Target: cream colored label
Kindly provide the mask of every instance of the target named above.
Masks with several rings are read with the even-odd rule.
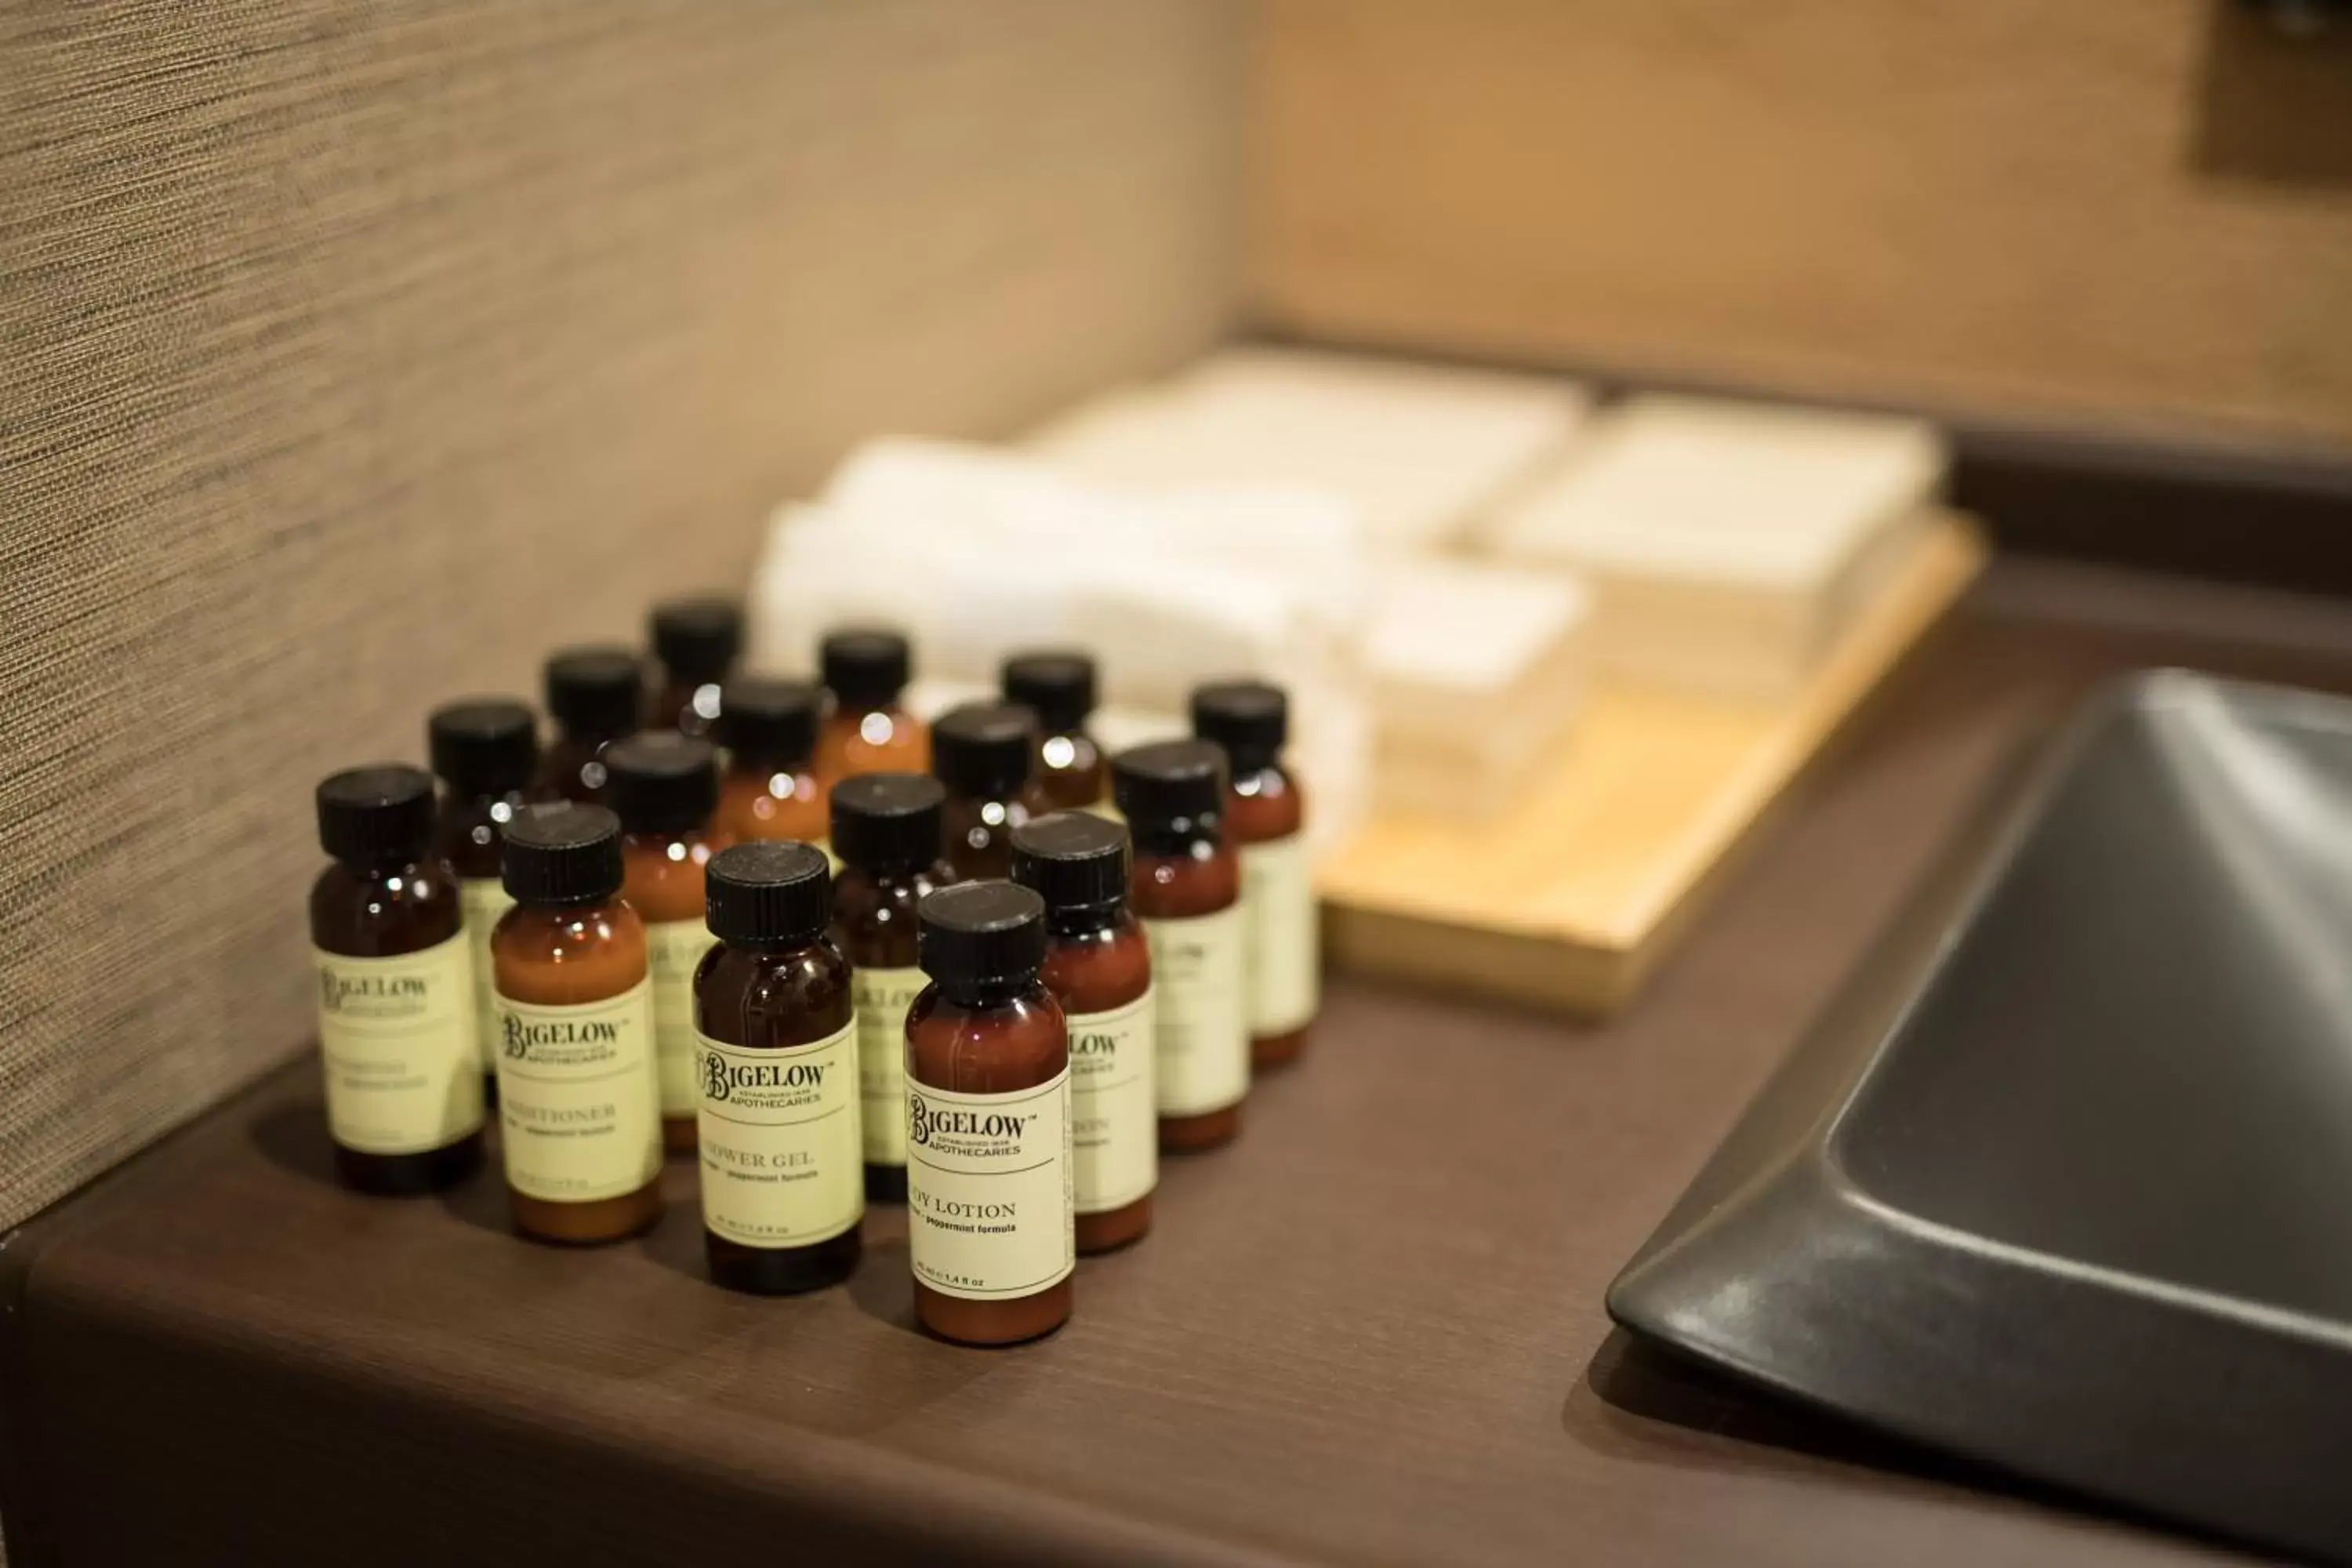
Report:
[[[856,1024],[854,1020],[821,1041],[782,1047],[750,1048],[698,1035],[700,1190],[705,1224],[710,1232],[750,1247],[804,1247],[830,1238],[858,1225],[864,1207]]]
[[[497,1002],[499,1045],[499,1084],[506,1169],[509,1184],[528,1197],[558,1202],[591,1202],[631,1194],[655,1178],[662,1160],[649,982],[642,982],[618,996],[575,1005],[542,1005],[499,995]]]
[[[856,1013],[865,1163],[893,1167],[907,1164],[904,1058],[906,1014],[929,980],[919,968],[856,968],[853,977],[853,998]]]
[[[1249,1085],[1250,1053],[1243,944],[1244,932],[1243,910],[1238,904],[1208,916],[1143,921],[1150,949],[1156,1011],[1155,1070],[1159,1116],[1200,1115],[1231,1106],[1244,1098]]]
[[[330,1133],[343,1147],[378,1155],[415,1153],[440,1148],[480,1129],[483,1119],[482,1088],[473,1003],[472,959],[463,932],[428,949],[394,957],[352,957],[313,949],[319,982],[319,1026]]]
[[[1318,916],[1305,837],[1295,834],[1280,839],[1241,847],[1241,860],[1250,1001],[1250,1031],[1256,1036],[1283,1035],[1305,1026],[1315,1016],[1319,1003],[1319,952]]]
[[[1013,1299],[1034,1294],[1067,1278],[1075,1265],[1070,1073],[1066,1070],[1037,1088],[994,1095],[962,1094],[910,1082],[907,1087],[908,1224],[912,1270],[918,1281],[945,1294],[972,1300]]]
[[[1076,1212],[1087,1215],[1119,1208],[1149,1194],[1156,1184],[1157,1159],[1153,1036],[1154,1017],[1152,991],[1121,1007],[1102,1013],[1068,1015]]]
[[[488,1074],[496,1072],[495,968],[490,942],[497,923],[514,900],[506,893],[500,878],[461,879],[460,888],[465,933],[471,954],[474,997],[481,1070]]]
[[[698,1101],[697,1050],[699,1041],[696,1025],[694,984],[697,966],[715,942],[702,920],[647,922],[646,930],[661,1111],[665,1118],[694,1118]]]

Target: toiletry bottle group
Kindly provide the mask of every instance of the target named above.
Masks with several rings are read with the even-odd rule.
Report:
[[[1319,1004],[1303,792],[1284,761],[1288,708],[1279,689],[1244,680],[1200,687],[1189,704],[1193,735],[1106,755],[1088,731],[1097,673],[1083,653],[1042,650],[1004,661],[1001,700],[954,708],[928,729],[901,706],[910,663],[905,638],[879,630],[837,631],[821,643],[823,687],[736,674],[740,614],[718,599],[662,605],[650,622],[659,679],[627,648],[575,647],[548,659],[545,693],[556,734],[543,750],[530,709],[502,698],[445,704],[427,724],[434,775],[393,763],[333,774],[317,789],[319,838],[331,858],[310,901],[329,1129],[344,1181],[366,1193],[421,1193],[458,1182],[484,1163],[486,1107],[496,1105],[499,1165],[513,1229],[541,1242],[594,1245],[641,1234],[661,1218],[664,1151],[694,1155],[709,1277],[741,1292],[782,1296],[841,1282],[859,1266],[868,1203],[905,1203],[917,1321],[941,1339],[991,1346],[1038,1338],[1070,1317],[1076,1258],[1129,1247],[1151,1230],[1161,1155],[1214,1149],[1238,1135],[1253,1073],[1297,1058]]]

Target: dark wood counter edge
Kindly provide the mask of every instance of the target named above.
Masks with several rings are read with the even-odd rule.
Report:
[[[0,1236],[0,1565],[22,1568],[51,1561],[58,1553],[47,1536],[38,1488],[33,1483],[28,1459],[38,1439],[31,1430],[29,1310],[35,1277],[43,1251],[60,1238],[102,1219],[119,1194],[134,1192],[153,1173],[167,1172],[184,1153],[200,1129],[216,1115],[242,1115],[271,1096],[286,1075],[305,1070],[316,1041],[306,1041],[290,1052],[286,1065],[269,1071],[168,1131],[137,1153],[59,1198]]]
[[[0,1237],[0,1551],[14,1550],[18,1564],[39,1563],[48,1557],[35,1501],[37,1493],[26,1472],[24,1456],[29,1451],[31,1406],[26,1377],[28,1347],[22,1331],[32,1258],[37,1250],[38,1217]]]
[[[59,1237],[91,1223],[107,1212],[115,1194],[137,1186],[152,1170],[167,1169],[209,1117],[258,1100],[280,1074],[298,1069],[290,1066],[268,1074],[161,1137],[134,1156],[103,1173],[0,1236],[0,1564],[36,1568],[58,1555],[48,1538],[28,1459],[37,1439],[27,1428],[32,1417],[28,1312],[34,1276],[44,1247]]]
[[[1983,519],[2000,548],[2207,578],[2336,595],[2352,594],[2352,451],[2231,441],[2221,433],[2111,433],[2086,426],[2063,428],[1988,419],[1975,410],[1922,403],[1801,394],[1754,382],[1559,358],[1475,353],[1411,342],[1298,334],[1262,322],[1251,336],[1282,345],[1409,356],[1433,362],[1574,377],[1608,396],[1644,391],[1675,392],[1913,415],[1934,420],[1953,437],[1956,459],[1948,493],[1953,504]]]
[[[1966,1456],[1922,1444],[1898,1429],[1853,1417],[1766,1376],[1740,1376],[1618,1324],[1595,1354],[1591,1375],[1597,1396],[1627,1410],[1678,1425],[1868,1467],[1893,1475],[1912,1477],[2087,1518],[2257,1561],[2274,1559],[2273,1549],[2095,1494],[2085,1493]]]
[[[555,1439],[591,1458],[612,1458],[779,1503],[808,1521],[854,1533],[877,1561],[936,1561],[1074,1565],[1112,1561],[1164,1568],[1298,1568],[1298,1558],[1138,1520],[1038,1489],[900,1456],[878,1466],[853,1442],[796,1430],[782,1460],[754,1471],[729,1448],[718,1423],[686,1424],[670,1434],[674,1446],[657,1450],[631,1444],[631,1416],[582,1397],[564,1424],[522,1426],[507,1412],[548,1392],[514,1376],[499,1356],[484,1352],[449,1368],[453,1384],[507,1398],[473,1400],[467,1418],[486,1433],[505,1429],[541,1446]],[[26,1431],[26,1310],[44,1246],[105,1215],[114,1196],[164,1179],[196,1128],[226,1119],[243,1125],[312,1069],[305,1058],[269,1074],[197,1120],[0,1238],[0,1533],[11,1568],[45,1568],[65,1560],[45,1531],[36,1486],[25,1459],[38,1434]],[[251,1321],[249,1302],[204,1300],[184,1291],[173,1299],[171,1315],[145,1314],[144,1330],[157,1340],[200,1343],[224,1360],[251,1363],[272,1331]],[[322,1337],[309,1343],[314,1367],[331,1367],[364,1401],[421,1404],[417,1392],[383,1381],[367,1361]],[[121,1302],[82,1302],[79,1310],[122,1315]]]

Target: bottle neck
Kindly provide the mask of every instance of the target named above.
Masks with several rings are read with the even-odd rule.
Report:
[[[450,781],[447,785],[449,797],[454,801],[477,807],[486,807],[520,795],[530,784],[530,779],[490,784],[478,781]]]
[[[379,881],[392,877],[404,875],[421,865],[427,851],[421,848],[413,851],[389,852],[381,855],[346,858],[337,856],[335,863],[344,871],[358,880]]]
[[[1124,906],[1123,901],[1096,906],[1076,906],[1059,909],[1049,909],[1047,920],[1049,932],[1055,937],[1071,938],[1092,936],[1111,930],[1117,923]]]
[[[807,751],[793,752],[785,748],[768,752],[755,749],[738,748],[734,751],[730,765],[735,773],[764,778],[779,773],[794,773],[808,770],[811,759]]]
[[[946,999],[961,1006],[973,1010],[992,1010],[1008,1006],[1020,998],[1035,983],[1034,975],[1015,979],[996,979],[982,981],[938,981],[939,990]]]
[[[1139,855],[1188,859],[1204,858],[1204,853],[1213,853],[1219,836],[1194,828],[1179,831],[1147,827],[1129,820],[1129,830],[1134,850]]]
[[[1262,773],[1278,766],[1279,752],[1276,750],[1228,750],[1228,763],[1231,775],[1235,778]]]
[[[673,843],[693,844],[703,833],[708,822],[694,822],[681,826],[670,822],[656,826],[624,824],[623,830],[626,839],[638,845],[665,846]]]
[[[516,899],[517,908],[554,918],[563,918],[583,915],[611,906],[620,899],[620,889],[616,889],[594,896],[562,900],[527,897]]]
[[[752,939],[738,936],[732,936],[722,939],[721,944],[728,949],[740,951],[764,957],[788,956],[816,946],[823,939],[824,933],[820,931],[771,939]]]

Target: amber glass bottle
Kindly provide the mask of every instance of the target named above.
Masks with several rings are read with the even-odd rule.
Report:
[[[1231,768],[1225,805],[1227,832],[1238,849],[1242,878],[1245,960],[1254,1067],[1262,1068],[1295,1060],[1307,1047],[1320,995],[1318,915],[1307,839],[1304,793],[1280,759],[1286,738],[1286,700],[1282,690],[1268,684],[1244,681],[1202,686],[1190,702],[1194,734],[1223,747]]]
[[[948,792],[943,809],[944,854],[961,879],[1004,879],[1011,864],[1010,835],[1024,822],[1052,808],[1030,785],[1035,748],[1035,717],[1028,709],[1007,703],[972,703],[954,708],[939,718],[932,729],[932,770]]]
[[[743,631],[740,606],[721,597],[698,596],[667,601],[656,606],[650,616],[650,637],[662,675],[647,720],[648,728],[675,729],[690,735],[709,735],[722,710],[722,684],[739,656]]]
[[[715,752],[708,742],[670,731],[648,731],[615,743],[606,751],[609,796],[623,828],[624,896],[644,923],[665,1148],[689,1152],[697,1146],[697,1051],[694,1021],[695,973],[712,942],[706,924],[706,866],[725,840],[711,828],[718,795]]]
[[[835,921],[851,965],[858,1028],[863,1131],[868,1196],[877,1200],[902,1201],[906,1194],[905,1096],[903,1074],[903,1025],[907,1010],[927,982],[917,963],[917,908],[924,896],[956,880],[954,870],[940,858],[942,785],[926,775],[893,773],[864,775],[835,785],[831,795],[834,850],[842,864],[835,883]]]
[[[929,752],[925,727],[899,704],[910,676],[911,658],[907,639],[898,633],[877,629],[846,629],[827,635],[820,645],[821,677],[834,701],[821,731],[816,752],[816,773],[827,785],[861,773],[889,771],[921,772],[928,768]]]
[[[610,744],[639,730],[645,703],[643,669],[635,654],[618,647],[583,647],[562,650],[550,658],[544,670],[545,703],[557,727],[557,737],[542,757],[541,779],[550,793],[572,800],[602,804],[607,777],[602,754]]]
[[[906,1026],[908,1242],[917,1317],[930,1332],[961,1342],[992,1346],[1034,1339],[1060,1326],[1070,1316],[1075,1251],[1068,1050],[1063,1010],[1038,979],[1046,937],[1042,900],[1027,889],[993,881],[961,884],[926,897],[920,910],[921,966],[931,981],[908,1012]]]
[[[1126,828],[1088,812],[1051,813],[1015,830],[1013,841],[1013,880],[1038,893],[1045,905],[1049,942],[1040,977],[1063,1007],[1069,1038],[1076,1249],[1082,1256],[1108,1250],[1140,1238],[1150,1228],[1157,1174],[1152,990],[1148,941],[1127,906],[1129,853]]]
[[[338,1173],[352,1188],[385,1195],[422,1193],[459,1181],[481,1163],[483,1108],[471,970],[457,881],[431,851],[434,809],[432,780],[420,770],[388,763],[337,773],[317,786],[316,807],[320,841],[333,861],[315,880],[310,901],[327,1113]]]
[[[435,710],[428,719],[428,745],[433,771],[444,784],[435,847],[457,878],[473,972],[477,1025],[486,1090],[495,1090],[494,977],[489,951],[490,932],[509,904],[501,878],[501,827],[521,805],[546,794],[532,785],[538,761],[536,725],[531,710],[519,700],[485,699],[451,703]]]
[[[849,963],[826,933],[833,908],[826,859],[810,845],[790,841],[736,845],[713,857],[708,872],[709,931],[719,942],[703,960],[696,982],[700,1187],[709,1268],[720,1285],[761,1295],[813,1289],[847,1278],[858,1262],[864,1205],[856,1035]]]
[[[802,683],[740,677],[726,682],[717,735],[728,752],[728,767],[721,779],[719,831],[736,841],[798,840],[825,847],[829,840],[828,806],[812,764],[821,698],[816,689]]]
[[[1114,763],[1114,791],[1133,838],[1130,905],[1144,922],[1154,980],[1155,1068],[1160,1148],[1187,1152],[1223,1144],[1237,1135],[1251,1076],[1238,862],[1221,828],[1226,774],[1223,754],[1213,743],[1192,740],[1159,742],[1121,752]]]
[[[1001,668],[1001,689],[1005,700],[1029,708],[1039,720],[1034,782],[1039,794],[1055,809],[1087,808],[1108,804],[1108,766],[1100,748],[1086,727],[1097,700],[1097,671],[1092,657],[1076,651],[1036,651],[1006,658]]]
[[[506,826],[503,876],[514,903],[492,936],[499,1001],[500,1118],[506,1175],[514,1227],[524,1236],[551,1242],[593,1243],[616,1240],[648,1229],[661,1215],[661,1138],[644,927],[620,893],[623,870],[619,822],[603,806],[557,803],[527,805]]]

